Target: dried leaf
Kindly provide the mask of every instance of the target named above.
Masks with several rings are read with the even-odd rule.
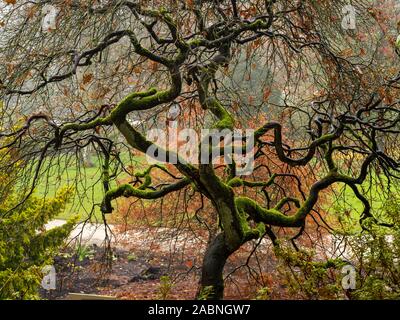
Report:
[[[189,260],[185,262],[186,267],[191,268],[193,267],[193,262],[190,260]]]
[[[188,8],[193,9],[194,7],[194,0],[186,0],[186,5],[187,3]]]
[[[263,101],[266,102],[269,98],[271,94],[271,89],[268,87],[267,86],[264,90],[263,95]]]
[[[93,74],[89,73],[90,74],[84,74],[83,77],[82,84],[85,85],[90,84],[88,83],[92,82],[93,78]]]
[[[353,55],[354,55],[354,53],[352,49],[350,48],[346,48],[348,49],[345,49],[342,51],[340,53],[341,56],[347,58]]]

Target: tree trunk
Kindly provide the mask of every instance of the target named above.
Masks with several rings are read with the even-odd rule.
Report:
[[[206,251],[203,262],[202,269],[202,273],[200,282],[200,286],[197,297],[198,299],[217,300],[223,299],[224,291],[223,270],[228,257],[234,252],[227,247],[225,242],[224,233],[222,232],[217,235],[210,243]]]

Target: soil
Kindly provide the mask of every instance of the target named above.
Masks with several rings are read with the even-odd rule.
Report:
[[[170,266],[167,256],[155,254],[150,260],[148,252],[140,251],[134,252],[120,248],[112,248],[112,259],[105,257],[105,249],[96,245],[91,245],[87,249],[91,254],[87,256],[79,256],[73,248],[69,248],[55,258],[54,263],[57,273],[56,290],[49,291],[41,290],[42,297],[49,299],[64,299],[70,293],[78,293],[107,295],[122,299],[152,299],[163,298],[160,294],[160,277],[168,275],[172,282],[172,275],[181,274],[179,281],[168,294],[169,299],[187,299],[189,293],[194,297],[195,292],[188,292],[185,288],[192,288],[186,284],[192,282],[197,278],[196,272],[183,265]]]
[[[48,299],[66,299],[69,293],[80,293],[112,296],[118,299],[138,299],[142,300],[151,299],[176,299],[183,300],[195,298],[200,274],[201,258],[204,252],[206,239],[190,234],[171,234],[170,230],[160,229],[125,234],[117,243],[112,243],[109,250],[95,244],[84,246],[79,250],[76,245],[65,248],[54,260],[54,265],[57,273],[55,290],[47,291],[41,289],[41,297]],[[250,299],[254,298],[260,285],[248,280],[248,269],[244,267],[235,273],[234,277],[228,278],[225,299]],[[226,270],[228,274],[246,261],[251,248],[243,248],[227,263]],[[267,261],[263,267],[264,274],[267,274],[267,269],[274,270],[274,260],[263,257],[263,261]]]

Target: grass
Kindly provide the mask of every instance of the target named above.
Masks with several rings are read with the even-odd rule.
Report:
[[[327,205],[324,208],[328,214],[327,217],[327,221],[330,222],[338,221],[344,224],[347,231],[353,232],[361,230],[358,222],[364,209],[362,202],[356,197],[352,189],[348,186],[342,183],[339,183],[334,186],[334,193],[328,201]],[[388,198],[388,194],[398,192],[398,187],[393,184],[389,185],[386,176],[379,176],[379,180],[376,175],[372,174],[370,178],[365,181],[359,188],[360,193],[368,200],[371,206],[371,212],[373,216],[379,219],[383,219],[385,214],[385,208]]]
[[[89,217],[92,222],[102,222],[102,215],[99,206],[103,200],[104,192],[102,181],[102,162],[95,156],[92,157],[93,166],[89,167],[76,163],[75,155],[70,157],[66,156],[59,159],[46,159],[43,165],[44,176],[36,187],[35,192],[36,196],[43,197],[53,197],[59,189],[66,186],[73,186],[75,190],[67,207],[57,218],[66,220],[72,216],[78,214],[81,220],[85,220]],[[139,169],[145,161],[145,157],[135,157],[130,159],[129,154],[125,153],[121,157],[125,164],[131,164]],[[129,177],[125,172],[118,175],[119,180]],[[111,187],[116,187],[116,181],[112,181]]]

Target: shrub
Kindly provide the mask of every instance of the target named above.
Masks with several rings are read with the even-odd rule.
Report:
[[[39,299],[38,291],[43,275],[41,270],[47,265],[52,265],[52,259],[71,231],[76,221],[75,217],[62,226],[46,231],[44,226],[64,209],[71,192],[70,188],[61,189],[54,198],[46,200],[31,196],[25,202],[20,202],[21,196],[16,190],[15,178],[18,171],[18,163],[10,167],[10,157],[3,153],[0,157],[1,161],[0,170],[0,299]]]

